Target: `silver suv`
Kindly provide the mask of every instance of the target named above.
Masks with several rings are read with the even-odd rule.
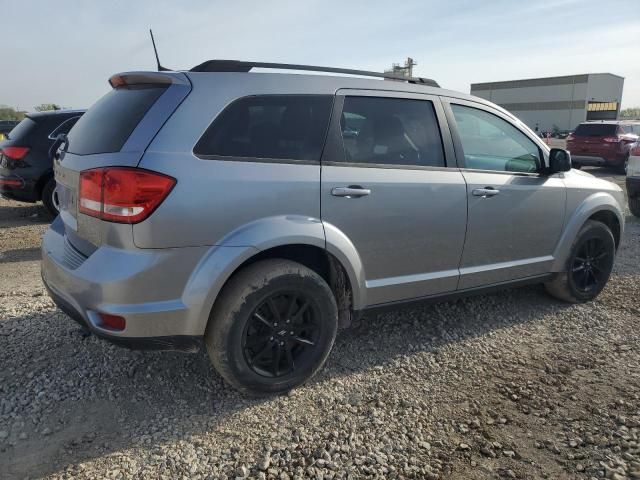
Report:
[[[44,236],[42,277],[58,307],[102,338],[133,347],[195,351],[204,340],[215,368],[233,386],[251,393],[284,392],[311,378],[323,365],[333,345],[338,326],[378,308],[527,283],[544,283],[551,294],[569,302],[586,302],[597,296],[608,280],[624,225],[623,194],[617,185],[571,169],[568,151],[548,148],[531,130],[504,109],[479,98],[442,89],[432,80],[416,78],[388,81],[363,76],[383,75],[326,68],[333,73],[357,73],[361,76],[250,72],[258,64],[212,60],[185,72],[134,72],[111,76],[112,89],[81,118],[67,137],[59,137],[55,165],[60,214]],[[318,67],[294,66],[296,70],[323,70]]]

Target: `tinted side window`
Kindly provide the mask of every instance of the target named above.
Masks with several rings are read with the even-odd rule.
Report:
[[[452,104],[451,108],[455,118],[457,129],[463,147],[466,168],[502,171],[525,172],[534,173],[541,167],[540,151],[537,145],[523,133],[514,126],[497,116],[483,110],[459,105]]]
[[[82,155],[115,152],[119,152],[135,128],[147,112],[166,89],[166,85],[135,85],[120,87],[112,90],[95,103],[79,120],[69,135],[69,152]]]
[[[439,127],[432,102],[426,100],[368,97],[346,97],[341,118],[341,129],[346,162],[372,164],[419,166],[436,166],[441,167],[445,165],[443,147]]]
[[[329,95],[267,95],[241,98],[230,105],[220,114],[205,132],[194,148],[194,154],[201,156],[214,156],[319,161],[324,143],[333,97]]]
[[[50,138],[54,139],[60,134],[68,134],[71,129],[76,123],[79,120],[80,116],[68,118],[54,129],[49,136]]]

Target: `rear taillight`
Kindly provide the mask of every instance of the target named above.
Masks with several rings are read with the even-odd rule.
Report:
[[[639,143],[631,149],[630,154],[631,155],[636,156],[640,156],[640,143]]]
[[[79,198],[79,211],[84,214],[96,217],[107,221],[123,223],[138,223],[147,218],[160,204],[164,200],[177,182],[174,178],[158,173],[136,168],[122,167],[107,167],[83,171],[80,175]]]
[[[603,140],[604,142],[609,143],[617,143],[623,139],[619,136],[613,136],[611,137],[604,137]]]
[[[26,156],[30,149],[29,147],[22,147],[11,146],[0,149],[0,153],[6,157],[12,160],[17,161],[21,160]]]

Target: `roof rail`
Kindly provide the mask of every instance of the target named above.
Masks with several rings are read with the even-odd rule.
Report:
[[[348,69],[307,65],[288,64],[278,63],[252,62],[235,60],[208,60],[190,69],[190,72],[248,72],[254,68],[263,68],[295,70],[346,74],[381,78],[395,80],[404,81],[415,84],[421,84],[436,87],[440,86],[435,80],[419,77],[407,77],[385,73]]]

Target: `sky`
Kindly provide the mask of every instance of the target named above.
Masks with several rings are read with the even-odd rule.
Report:
[[[162,64],[173,69],[187,69],[208,59],[233,59],[329,66],[380,71],[411,56],[418,62],[413,75],[434,78],[445,88],[469,93],[470,83],[575,74],[609,72],[625,77],[622,108],[640,106],[640,0],[539,0],[535,1],[499,0],[400,1],[266,0],[259,1],[177,0],[80,1],[0,0],[2,43],[0,86],[0,103],[28,110],[41,103],[55,103],[74,108],[87,108],[109,89],[107,80],[113,73],[135,70],[155,70],[155,59],[147,29],[153,28]]]

